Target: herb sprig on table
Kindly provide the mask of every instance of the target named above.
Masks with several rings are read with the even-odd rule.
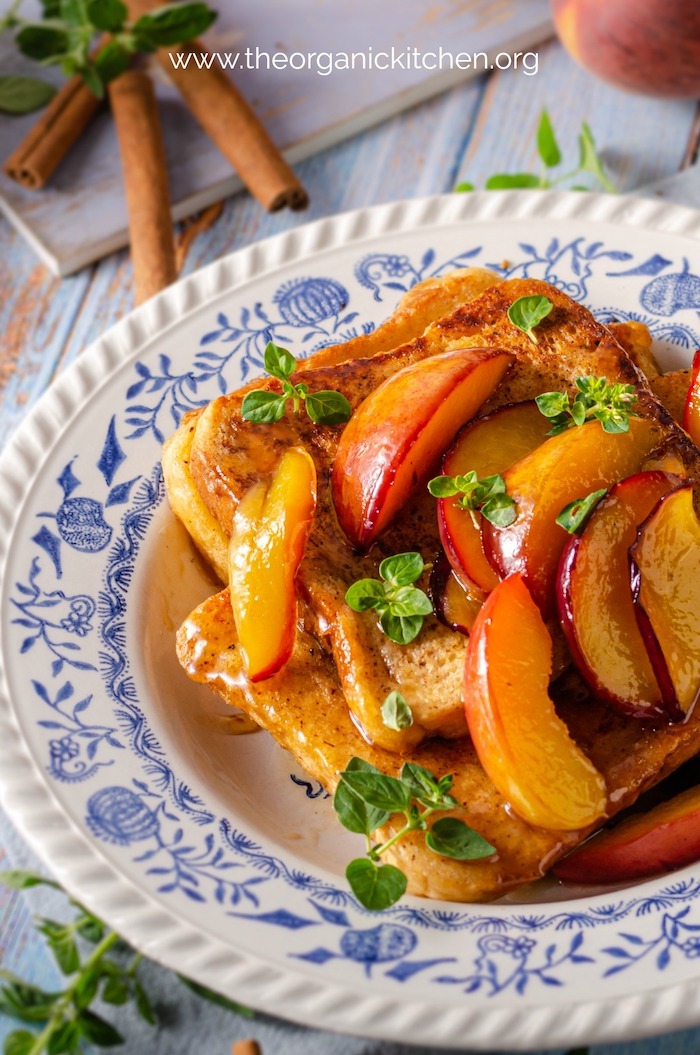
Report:
[[[260,423],[273,423],[279,421],[284,415],[287,403],[291,399],[294,412],[298,413],[303,402],[308,415],[314,423],[326,425],[340,424],[348,421],[351,415],[351,407],[345,396],[335,390],[323,390],[311,393],[304,383],[293,384],[290,379],[296,368],[296,358],[287,350],[269,341],[264,352],[264,370],[282,383],[282,393],[265,390],[256,390],[247,393],[242,402],[241,413],[245,420]]]
[[[506,527],[513,523],[516,515],[515,500],[507,494],[505,481],[501,475],[497,474],[479,479],[476,471],[471,471],[466,474],[454,477],[442,475],[429,481],[428,488],[433,496],[441,498],[460,495],[455,504],[469,513],[476,529],[480,529],[477,511],[487,520],[498,527]]]
[[[589,125],[583,121],[578,136],[579,160],[576,168],[557,177],[551,176],[551,171],[562,163],[562,154],[547,109],[542,109],[536,135],[537,151],[543,166],[539,173],[498,173],[488,178],[484,186],[486,190],[511,189],[551,189],[586,174],[593,177],[606,192],[617,193],[617,188],[606,172]],[[472,183],[461,182],[455,188],[455,192],[468,192],[476,189]],[[569,189],[586,191],[590,188],[577,183]]]
[[[381,629],[387,637],[399,644],[408,644],[416,637],[422,628],[424,617],[433,613],[433,605],[426,593],[413,585],[423,573],[425,567],[422,556],[416,552],[408,552],[385,558],[379,566],[380,579],[365,578],[357,581],[346,591],[345,600],[354,611],[362,612],[374,609],[379,613]]]
[[[407,887],[407,877],[398,867],[381,863],[380,858],[395,844],[411,832],[423,832],[427,846],[436,854],[460,860],[473,860],[489,856],[496,851],[482,836],[456,817],[441,817],[429,827],[427,821],[434,813],[454,810],[461,804],[450,794],[454,776],[447,775],[439,779],[426,769],[414,763],[405,763],[398,778],[385,775],[361,758],[353,757],[340,777],[334,798],[334,808],[341,824],[350,831],[365,835],[367,842],[367,855],[351,861],[346,870],[346,876],[353,892],[362,906],[374,911],[386,909],[400,899]],[[374,843],[371,835],[395,814],[404,814],[405,824],[383,843]]]
[[[541,413],[548,418],[552,426],[548,435],[555,435],[594,419],[599,421],[604,431],[608,433],[624,433],[629,431],[629,419],[638,415],[634,408],[637,401],[634,385],[617,382],[609,384],[605,377],[586,376],[576,379],[577,394],[572,402],[567,392],[546,392],[536,398],[536,403]]]
[[[77,916],[69,923],[45,918],[37,919],[37,930],[43,935],[60,971],[66,978],[64,987],[56,991],[45,991],[0,968],[0,1012],[35,1029],[21,1028],[10,1033],[4,1041],[4,1055],[81,1055],[85,1043],[107,1048],[121,1044],[124,1039],[114,1026],[91,1009],[91,1005],[98,999],[107,1004],[120,1006],[132,1001],[139,1015],[150,1025],[156,1025],[156,1016],[138,975],[141,957],[99,919],[81,905],[71,900]],[[27,871],[13,870],[0,873],[0,882],[14,890],[25,890],[42,885],[61,890],[57,882]],[[180,981],[200,996],[250,1018],[253,1012],[179,975]]]
[[[22,54],[44,66],[58,65],[67,76],[79,74],[93,93],[102,99],[107,84],[126,71],[134,54],[152,52],[161,47],[170,47],[192,40],[210,27],[218,14],[204,2],[189,2],[164,5],[134,20],[129,19],[127,6],[120,0],[42,0],[42,20],[24,20],[19,14],[20,2],[14,3],[0,24],[0,28],[14,32],[17,45]],[[38,78],[0,77],[0,108],[13,113],[25,113],[44,105],[54,93],[53,88]],[[110,33],[111,38],[95,57],[92,53],[97,33]]]

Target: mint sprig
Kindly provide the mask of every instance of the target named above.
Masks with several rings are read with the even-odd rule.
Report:
[[[40,918],[36,928],[43,935],[61,973],[66,979],[62,989],[47,991],[20,978],[8,970],[0,968],[0,1012],[30,1027],[14,1030],[5,1038],[4,1055],[80,1055],[90,1043],[104,1048],[122,1044],[125,1040],[113,1025],[90,1008],[96,999],[108,1005],[121,1006],[132,1001],[141,1018],[151,1025],[156,1025],[156,1016],[138,974],[142,956],[129,948],[116,932],[108,929],[104,923],[81,905],[71,900],[76,916],[69,922]],[[52,880],[28,871],[11,870],[0,872],[0,883],[14,890],[25,890],[42,885],[61,890],[60,886]],[[183,977],[182,981],[203,997],[218,1003],[226,1000],[200,986],[194,986]],[[244,1014],[252,1014],[246,1009],[228,1001],[228,1006]]]
[[[635,409],[637,395],[634,385],[617,382],[609,384],[605,377],[586,376],[576,379],[577,394],[572,402],[567,392],[546,392],[537,397],[535,401],[541,413],[548,418],[552,426],[548,434],[552,436],[594,419],[599,421],[604,431],[611,434],[628,432],[630,418],[638,415]]]
[[[345,595],[346,602],[354,611],[362,612],[374,609],[379,615],[380,626],[385,635],[398,644],[408,644],[416,637],[422,628],[424,617],[433,613],[433,606],[427,594],[413,585],[423,572],[425,563],[418,552],[408,552],[383,559],[379,567],[380,580],[369,578],[361,579],[350,586]]]
[[[508,527],[516,518],[515,500],[508,495],[504,478],[498,474],[479,479],[476,471],[471,471],[466,474],[453,477],[445,475],[434,478],[428,482],[428,489],[434,497],[442,498],[460,495],[455,504],[469,513],[476,529],[480,529],[477,511],[488,521],[498,527]]]
[[[241,414],[244,419],[258,423],[273,423],[283,418],[288,400],[292,401],[294,413],[298,413],[303,402],[310,419],[316,424],[333,425],[347,422],[351,415],[351,408],[347,399],[338,391],[324,390],[310,393],[307,385],[303,383],[293,384],[290,379],[296,368],[296,358],[287,350],[269,341],[264,352],[264,370],[282,383],[282,394],[260,389],[247,393],[242,402]]]
[[[556,519],[556,523],[570,534],[575,534],[583,528],[600,501],[607,493],[607,489],[603,488],[592,492],[587,496],[575,499],[564,507]]]
[[[549,189],[579,178],[583,175],[591,176],[606,191],[616,194],[617,188],[607,174],[590,128],[586,122],[582,122],[578,136],[579,164],[572,170],[556,176],[551,175],[551,170],[557,168],[562,162],[562,153],[548,111],[542,108],[536,133],[536,147],[542,166],[539,172],[497,173],[486,179],[485,190],[518,189]],[[469,192],[475,189],[474,184],[463,180],[455,188],[455,192]],[[588,190],[588,187],[575,184],[569,187],[573,190]]]
[[[42,0],[42,20],[25,20],[18,13],[19,4],[15,3],[0,25],[15,32],[15,41],[22,54],[44,66],[58,65],[66,75],[79,74],[93,93],[102,99],[107,84],[127,69],[134,54],[154,51],[161,47],[170,47],[192,40],[208,29],[217,17],[217,13],[205,3],[199,1],[165,5],[130,21],[126,4],[118,0]],[[97,57],[91,54],[96,34],[103,32],[113,35]],[[30,107],[33,100],[40,97],[40,88],[27,85],[23,90],[22,105]]]
[[[496,851],[483,837],[458,818],[450,817],[438,819],[429,827],[427,821],[434,813],[455,810],[460,804],[451,793],[454,778],[450,774],[439,779],[426,769],[414,763],[405,763],[398,778],[387,776],[361,758],[353,757],[341,774],[334,798],[334,808],[341,824],[349,830],[366,836],[367,854],[350,862],[346,870],[346,876],[355,896],[364,907],[373,911],[381,911],[396,903],[406,890],[407,880],[405,874],[393,865],[381,864],[381,856],[410,832],[423,831],[429,848],[437,854],[459,860],[474,860],[489,856]],[[403,814],[406,822],[396,833],[383,843],[373,843],[372,834],[395,814]]]

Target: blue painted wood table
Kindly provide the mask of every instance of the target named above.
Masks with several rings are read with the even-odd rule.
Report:
[[[497,72],[468,83],[303,163],[299,169],[313,202],[307,215],[265,215],[250,197],[239,195],[227,201],[218,213],[181,226],[178,233],[183,272],[190,272],[226,253],[310,219],[369,204],[451,190],[461,178],[479,185],[494,171],[527,171],[536,166],[534,131],[541,106],[548,106],[566,156],[576,157],[576,135],[582,119],[590,123],[611,174],[622,190],[632,190],[651,180],[674,173],[692,162],[700,134],[700,114],[693,103],[663,102],[626,96],[584,75],[554,42],[540,48],[539,74],[526,79],[516,72]],[[64,281],[52,277],[8,224],[0,220],[0,444],[4,444],[22,416],[60,371],[99,335],[128,312],[132,305],[131,266],[127,252],[116,254]],[[203,1051],[226,1054],[237,1037],[255,1035],[267,1054],[305,1052],[399,1055],[399,1047],[303,1030],[258,1015],[252,1022],[215,1007],[184,990],[169,972],[147,964],[147,981],[155,992],[162,1023],[156,1030],[137,1022],[122,1008],[111,1009],[111,1017],[127,1035],[130,1055]],[[53,896],[36,893],[17,895],[2,889],[0,893],[0,957],[3,966],[50,988],[57,981],[50,959],[32,926],[31,913],[51,914]],[[594,1049],[600,1055],[699,1055],[700,1029],[644,1041]],[[0,818],[0,864],[3,868],[39,866],[6,819]],[[0,1019],[0,1034],[5,1035],[14,1024]]]

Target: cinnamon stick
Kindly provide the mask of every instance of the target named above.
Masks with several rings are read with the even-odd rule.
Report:
[[[211,68],[201,68],[193,61],[176,69],[169,55],[208,54],[206,47],[198,40],[189,43],[157,51],[156,58],[182,96],[186,104],[205,131],[232,165],[249,190],[268,211],[273,212],[285,207],[297,210],[308,206],[308,194],[250,106],[217,63],[212,62]],[[134,19],[154,8],[158,0],[128,0],[130,15]]]
[[[108,85],[108,94],[117,130],[129,219],[129,227],[137,304],[142,303],[176,279],[175,246],[170,211],[166,158],[154,88],[148,75],[138,69],[126,72]]]
[[[100,107],[101,102],[85,84],[81,76],[72,76],[56,95],[27,135],[5,162],[3,168],[5,174],[28,189],[40,189],[46,184],[60,163],[88,125]]]

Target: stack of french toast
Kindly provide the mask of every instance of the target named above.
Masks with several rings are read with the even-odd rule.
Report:
[[[660,376],[647,329],[639,323],[601,325],[586,308],[549,284],[529,279],[505,280],[485,269],[469,268],[420,283],[405,295],[392,317],[372,332],[319,351],[298,363],[290,380],[308,392],[342,392],[351,413],[348,423],[322,424],[290,405],[277,420],[252,420],[243,411],[247,394],[281,391],[279,378],[264,376],[186,416],[162,453],[169,504],[220,581],[222,589],[196,609],[177,633],[178,658],[190,678],[205,683],[272,735],[310,775],[332,792],[351,758],[361,758],[387,775],[397,776],[408,758],[438,776],[453,774],[454,814],[489,841],[495,852],[480,859],[462,860],[433,854],[418,831],[396,843],[387,856],[405,872],[410,893],[459,902],[489,900],[541,876],[595,830],[700,750],[700,714],[693,692],[662,684],[630,704],[619,689],[599,692],[584,667],[587,642],[562,620],[561,554],[576,536],[555,523],[538,526],[539,509],[559,509],[592,491],[604,500],[621,480],[648,473],[661,494],[691,491],[700,466],[700,452],[680,424],[689,381],[688,372]],[[550,438],[546,416],[535,448],[511,467],[496,431],[479,476],[500,476],[517,514],[510,525],[481,524],[488,567],[476,583],[452,552],[426,481],[440,473],[443,456],[465,430],[553,391],[572,402],[583,379],[598,378],[631,394],[633,410],[622,439],[593,419]],[[259,540],[266,526],[260,514],[286,452],[303,452],[314,478],[312,510],[287,548],[290,562],[274,596],[284,612],[271,608],[271,586],[257,602],[241,569],[240,514],[244,501],[259,517],[247,531]],[[434,603],[409,641],[387,634],[376,609],[348,604],[349,589],[359,581],[381,582],[380,564],[393,554],[421,555],[424,569],[415,583]],[[547,823],[547,781],[553,798],[576,797],[578,775],[557,752],[560,743],[594,778],[599,795],[564,822]],[[523,623],[525,609],[509,603],[506,586],[515,581],[528,595],[551,643],[550,656],[535,656]],[[281,660],[253,672],[235,613],[250,619],[243,634],[270,639]],[[513,325],[509,309],[524,298],[545,298],[551,308],[533,333]],[[411,722],[386,722],[383,705],[392,692],[401,694]],[[569,460],[537,454],[563,436]],[[605,660],[615,677],[625,666],[613,653]],[[227,585],[234,566],[237,590],[247,595],[232,598]],[[388,838],[400,820],[388,818],[381,833]],[[666,656],[666,681],[675,679],[674,660]],[[649,630],[658,653],[665,639]]]

